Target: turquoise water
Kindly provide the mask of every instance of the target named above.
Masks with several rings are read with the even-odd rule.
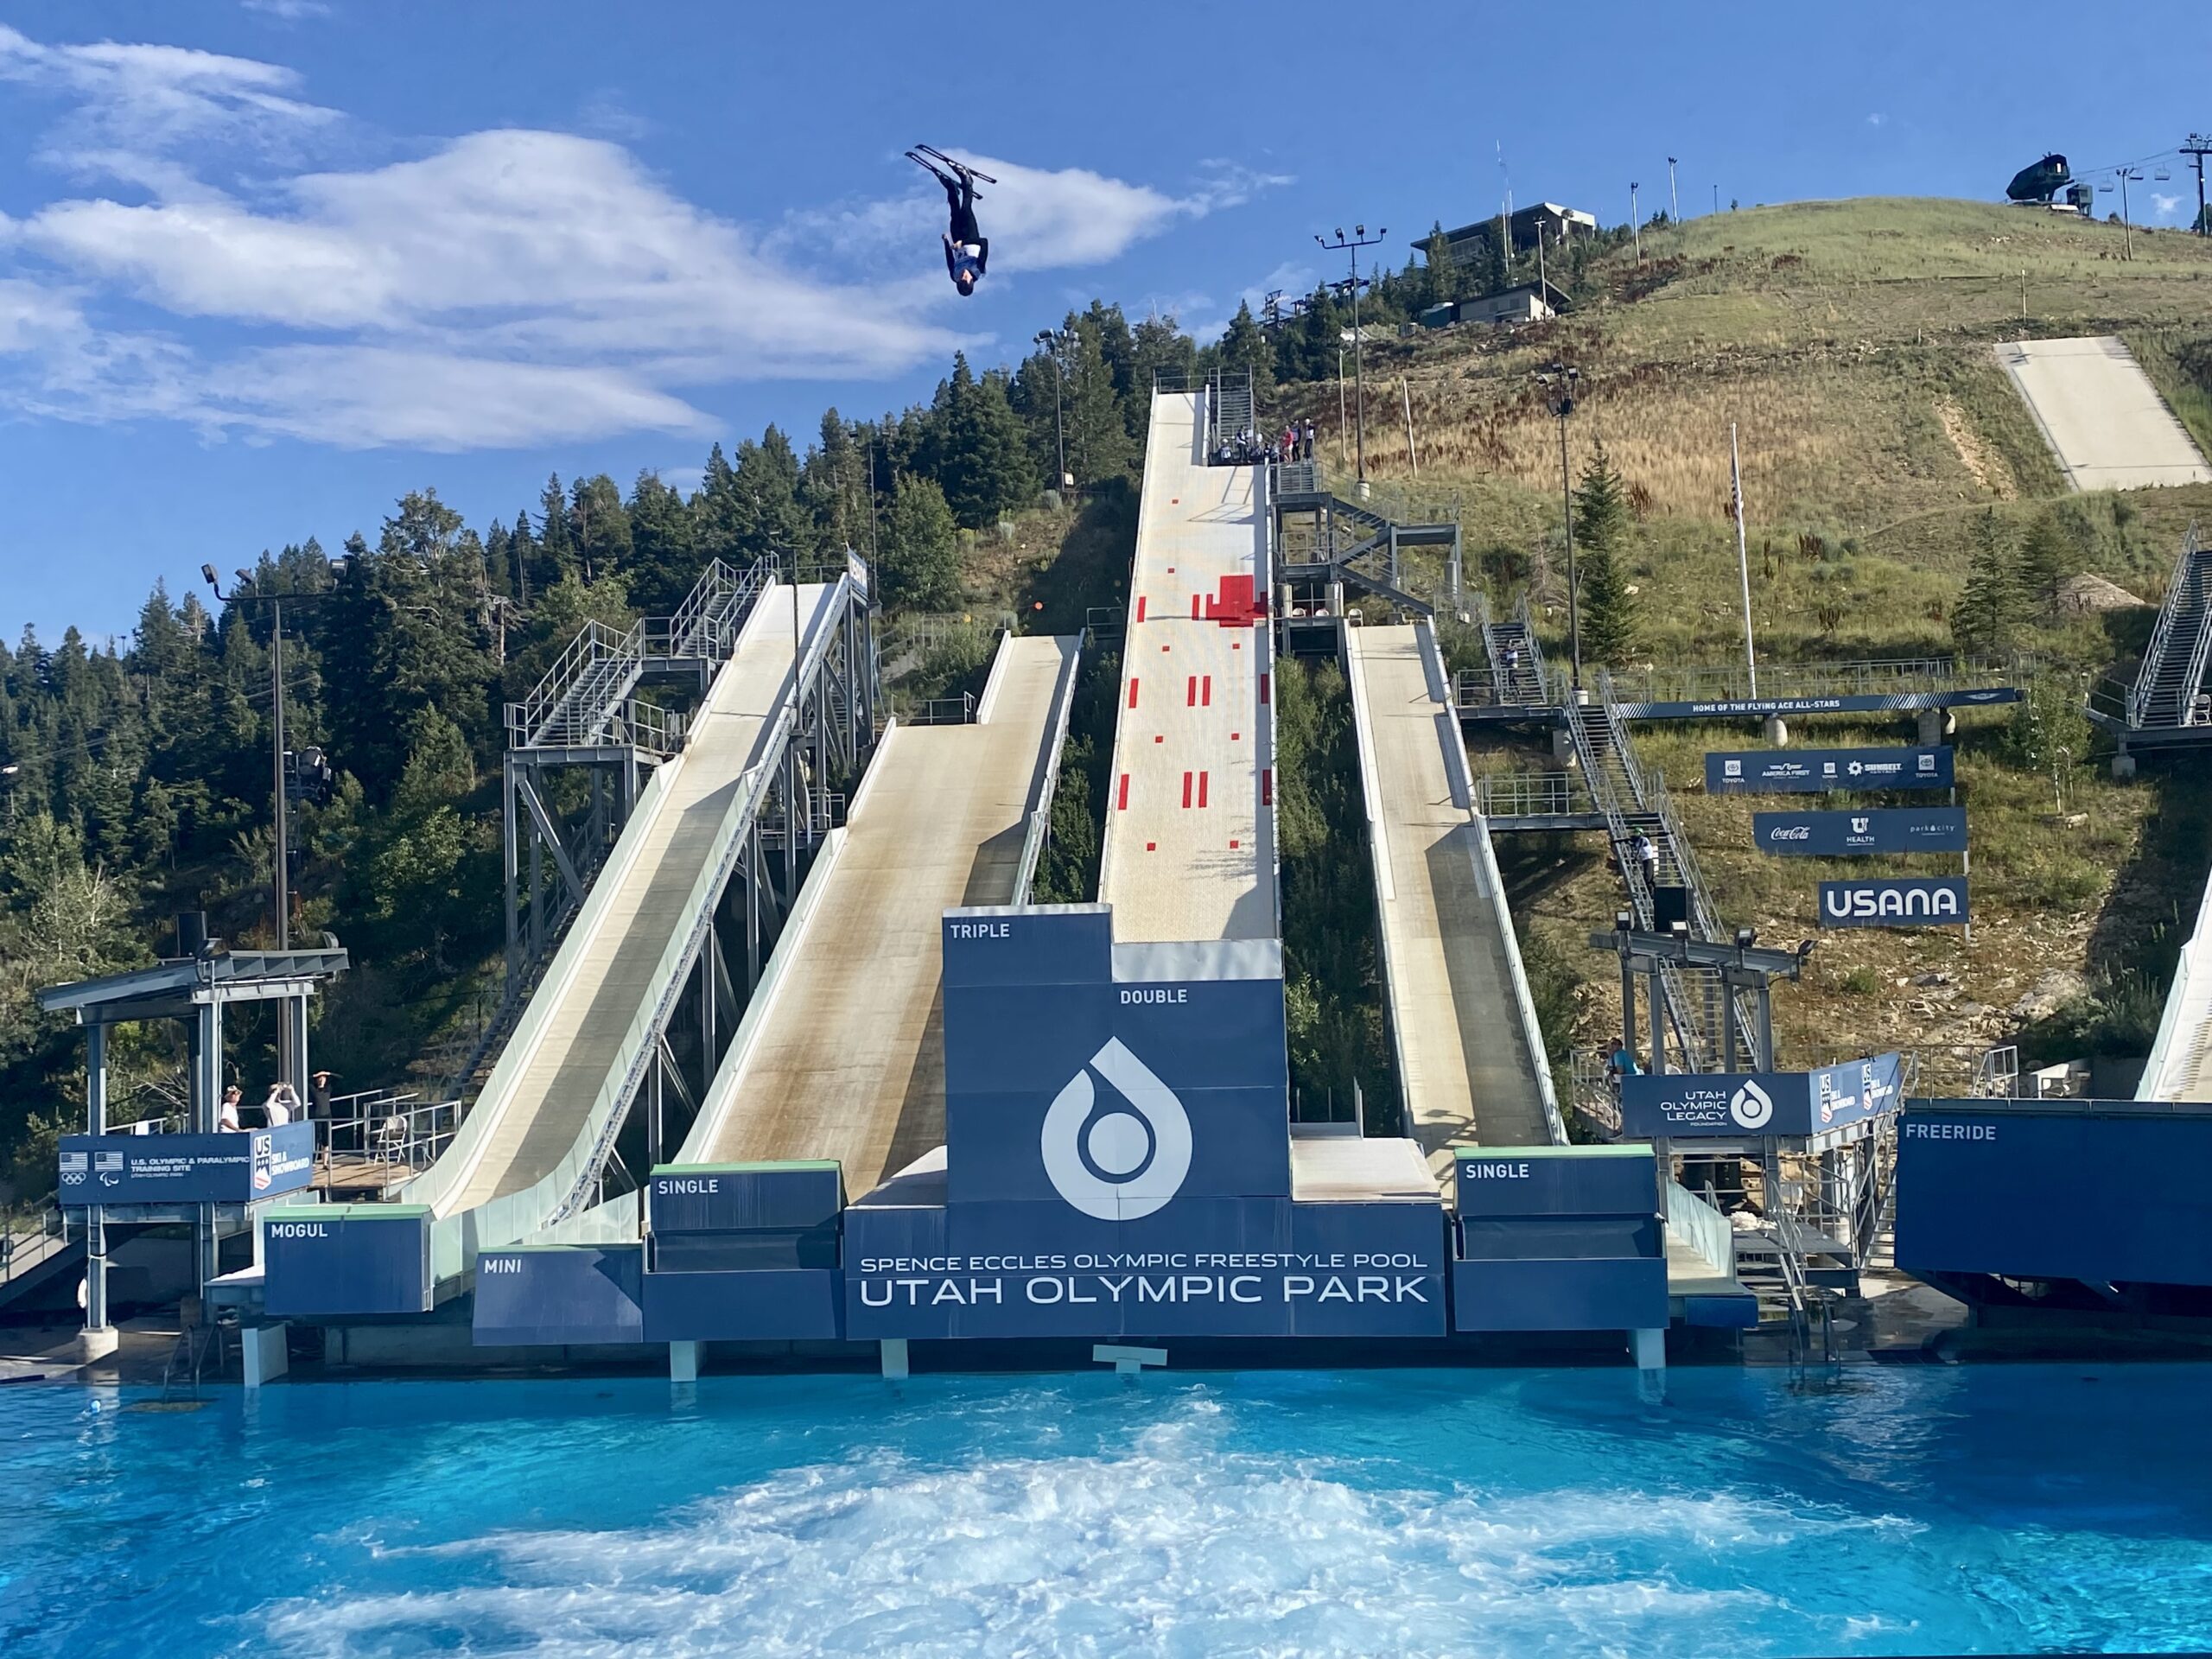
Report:
[[[282,1384],[251,1403],[232,1390],[192,1413],[143,1410],[141,1397],[49,1387],[0,1389],[0,1653],[33,1655],[814,1654],[1827,1654],[2202,1647],[2212,1638],[2212,1463],[2203,1432],[2212,1367],[1857,1369],[1831,1391],[1793,1392],[1777,1372],[1677,1370],[1656,1406],[1621,1371],[1440,1371],[1030,1379],[709,1378],[686,1401],[660,1381]]]

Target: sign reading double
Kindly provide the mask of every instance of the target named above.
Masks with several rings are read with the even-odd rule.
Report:
[[[1780,855],[1838,856],[1923,852],[1964,852],[1967,848],[1966,816],[1964,808],[1945,806],[1801,812],[1759,812],[1753,815],[1755,842],[1760,850]]]
[[[1952,788],[1954,782],[1953,751],[1948,745],[1913,748],[1857,748],[1827,750],[1774,750],[1708,753],[1705,757],[1707,793],[1775,793]]]

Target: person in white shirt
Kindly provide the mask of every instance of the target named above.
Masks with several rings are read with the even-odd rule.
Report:
[[[217,1127],[219,1132],[233,1132],[242,1130],[243,1127],[240,1118],[242,1090],[235,1084],[226,1089],[219,1109]]]
[[[281,1082],[272,1085],[264,1103],[266,1125],[271,1128],[282,1126],[292,1121],[296,1113],[296,1096],[289,1084]]]

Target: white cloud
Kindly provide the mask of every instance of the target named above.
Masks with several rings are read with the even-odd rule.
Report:
[[[2176,218],[2185,200],[2180,194],[2171,194],[2153,192],[2152,200],[2157,217],[2163,220]]]
[[[244,9],[290,22],[330,15],[334,8],[325,0],[239,0]]]
[[[1885,113],[1876,112],[1868,114],[1866,118],[1866,124],[1877,129],[1885,124],[1887,118]]]
[[[705,425],[691,390],[749,378],[882,378],[978,342],[945,326],[956,302],[934,259],[944,207],[927,181],[898,197],[792,215],[766,237],[683,200],[617,142],[557,131],[502,130],[469,133],[404,162],[308,171],[270,163],[311,135],[334,136],[345,118],[305,100],[293,72],[270,64],[162,46],[43,46],[0,25],[0,76],[68,98],[53,159],[127,182],[145,198],[86,193],[0,222],[0,406],[89,421],[160,416],[252,439],[288,436],[346,447],[469,448],[529,445],[628,431],[696,432]],[[1213,163],[1182,197],[1082,168],[1045,169],[980,157],[994,275],[1101,264],[1177,224],[1235,204],[1281,180]],[[158,327],[113,326],[118,300],[162,313]],[[245,143],[257,165],[220,174],[222,152]],[[624,114],[610,99],[589,118],[612,132]]]

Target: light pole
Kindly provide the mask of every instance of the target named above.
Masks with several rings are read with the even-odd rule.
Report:
[[[1351,294],[1353,319],[1355,383],[1355,423],[1357,460],[1356,493],[1363,499],[1370,492],[1364,467],[1363,420],[1363,341],[1359,318],[1357,254],[1360,249],[1379,245],[1388,234],[1386,227],[1380,228],[1373,237],[1368,237],[1363,224],[1355,224],[1353,237],[1347,238],[1340,227],[1335,228],[1333,243],[1316,232],[1314,239],[1327,251],[1348,251],[1351,263]]]
[[[2122,219],[2124,238],[2124,257],[2132,261],[2132,226],[2129,211],[2127,186],[2131,180],[2140,182],[2145,176],[2139,169],[2123,168],[2119,170],[2119,177],[2123,200]]]
[[[1056,474],[1056,490],[1065,490],[1067,480],[1062,410],[1062,384],[1065,377],[1058,354],[1064,337],[1055,331],[1039,330],[1033,338],[1033,343],[1046,349],[1055,371],[1055,425],[1058,471]]]
[[[1640,262],[1641,257],[1640,228],[1640,212],[1637,202],[1637,193],[1641,186],[1636,181],[1631,181],[1631,224],[1636,258]]]
[[[1569,589],[1570,651],[1572,684],[1577,702],[1580,702],[1581,676],[1579,626],[1579,588],[1573,531],[1572,494],[1567,440],[1567,420],[1574,408],[1574,391],[1580,372],[1570,366],[1556,363],[1536,376],[1551,395],[1553,411],[1559,421],[1563,515]]]
[[[1669,155],[1667,158],[1669,171],[1669,178],[1670,208],[1670,222],[1678,225],[1680,220],[1679,204],[1676,191],[1676,175],[1677,158]]]
[[[0,779],[9,780],[7,823],[12,830],[15,821],[16,779],[20,775],[20,764],[12,762],[0,766]]]
[[[235,588],[228,595],[221,591],[213,563],[202,563],[202,576],[220,603],[240,605],[260,602],[271,604],[270,677],[272,702],[275,858],[273,891],[276,912],[276,949],[289,950],[288,803],[285,773],[285,709],[283,671],[283,595],[246,594]],[[234,573],[242,583],[252,581],[251,574],[242,569]],[[289,595],[308,603],[321,595]]]

